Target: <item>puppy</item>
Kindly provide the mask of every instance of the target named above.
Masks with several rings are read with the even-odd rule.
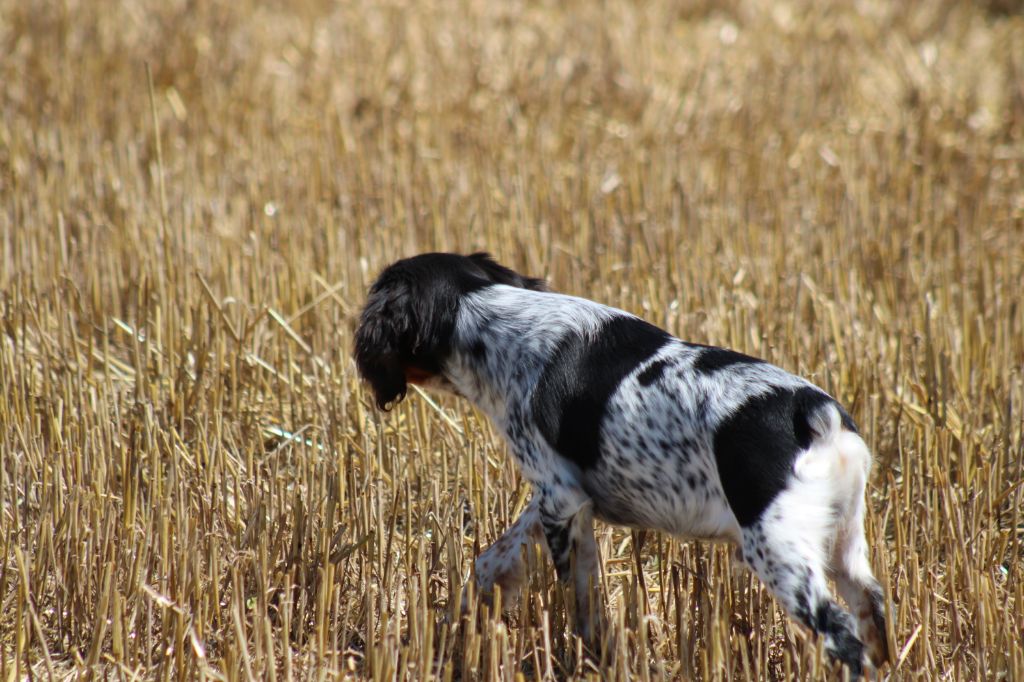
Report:
[[[542,538],[560,579],[575,589],[576,627],[586,643],[595,644],[598,562],[592,519],[639,529],[655,529],[681,537],[716,539],[734,543],[740,556],[794,618],[824,639],[826,651],[860,676],[866,658],[876,667],[889,659],[883,590],[870,569],[863,530],[864,492],[872,458],[851,417],[833,398],[809,382],[758,359],[729,350],[685,342],[630,314],[586,299],[548,292],[543,280],[522,276],[484,254],[429,253],[398,261],[385,269],[372,287],[355,336],[355,360],[382,410],[403,398],[410,383],[452,392],[475,403],[507,438],[511,452],[534,491],[529,506],[508,531],[479,557],[475,565],[478,588],[485,594],[499,583],[507,594],[517,590],[525,578],[521,547]],[[855,617],[836,604],[825,581],[831,576]]]

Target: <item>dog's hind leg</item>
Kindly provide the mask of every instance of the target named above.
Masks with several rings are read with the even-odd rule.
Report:
[[[794,505],[786,506],[783,497],[767,509],[765,516],[751,526],[743,528],[743,554],[748,563],[789,614],[819,636],[824,637],[826,653],[846,665],[854,676],[862,675],[864,646],[856,634],[856,625],[852,616],[838,605],[830,593],[826,581],[826,536],[820,532],[821,519],[806,516],[809,510]]]
[[[857,634],[857,626],[853,616],[839,606],[828,589],[826,578],[832,571],[832,556],[841,532],[855,466],[863,468],[864,464],[838,447],[839,435],[835,424],[827,433],[828,437],[820,439],[798,457],[784,489],[753,523],[742,529],[744,558],[791,615],[824,640],[827,653],[846,665],[851,674],[859,677],[863,671],[865,646]]]
[[[846,432],[841,435],[838,444],[844,455],[856,467],[851,467],[850,484],[845,488],[846,504],[839,505],[836,540],[831,557],[830,575],[835,581],[839,592],[857,618],[859,636],[867,647],[869,657],[874,667],[879,667],[890,659],[885,622],[886,607],[883,589],[873,574],[868,558],[868,548],[864,533],[863,523],[865,508],[864,492],[870,459],[866,446],[857,434]]]
[[[855,536],[844,540],[842,546],[837,545],[833,568],[835,582],[838,590],[857,618],[859,636],[867,647],[869,658],[876,668],[889,661],[890,657],[885,622],[885,598],[881,585],[874,576],[867,558],[867,550],[862,528],[850,529],[850,534]]]

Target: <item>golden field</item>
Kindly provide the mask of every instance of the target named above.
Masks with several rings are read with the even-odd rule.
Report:
[[[413,394],[390,414],[377,413],[351,361],[351,334],[368,285],[386,263],[424,250],[484,251],[563,290],[630,310],[688,340],[730,346],[808,376],[848,405],[875,454],[867,525],[873,565],[889,591],[892,680],[1024,680],[1024,17],[1017,2],[923,1],[502,1],[0,0],[0,679],[100,679],[778,680],[839,678],[812,638],[789,620],[753,577],[733,568],[727,547],[598,527],[612,640],[600,661],[579,656],[550,567],[537,567],[523,608],[498,619],[472,601],[461,619],[455,604],[475,555],[502,532],[529,496],[496,433],[474,409],[458,400]]]

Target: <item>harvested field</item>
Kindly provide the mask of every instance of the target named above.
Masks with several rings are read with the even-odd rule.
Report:
[[[599,662],[579,656],[550,567],[537,567],[528,603],[501,619],[471,603],[463,619],[451,615],[475,554],[501,533],[529,497],[499,438],[482,416],[460,400],[414,394],[389,414],[377,412],[351,361],[351,334],[368,285],[385,263],[423,250],[484,251],[563,290],[630,310],[688,340],[730,346],[809,377],[848,405],[875,454],[867,526],[876,573],[888,584],[893,680],[1024,680],[1024,12],[1013,1],[815,2],[808,0],[505,1],[0,0],[0,679],[416,679],[801,680],[838,678],[818,646],[720,546],[598,527],[613,643]]]

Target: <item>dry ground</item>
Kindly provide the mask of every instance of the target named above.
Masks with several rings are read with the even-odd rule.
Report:
[[[500,534],[526,495],[498,437],[466,404],[414,395],[387,416],[374,413],[350,361],[350,335],[368,283],[383,264],[422,249],[484,250],[563,289],[632,310],[690,340],[733,346],[811,377],[848,404],[878,457],[869,494],[872,559],[892,598],[893,680],[1024,679],[1024,514],[1022,411],[1024,407],[1024,21],[1016,2],[578,1],[444,0],[437,2],[0,0],[0,680],[86,674],[128,679],[427,678],[481,680],[599,675],[575,654],[549,571],[537,569],[535,597],[503,621],[478,613],[450,621],[449,610],[476,552]],[[832,676],[815,645],[747,574],[732,571],[725,548],[600,529],[613,641],[600,673],[608,679],[815,679]]]

